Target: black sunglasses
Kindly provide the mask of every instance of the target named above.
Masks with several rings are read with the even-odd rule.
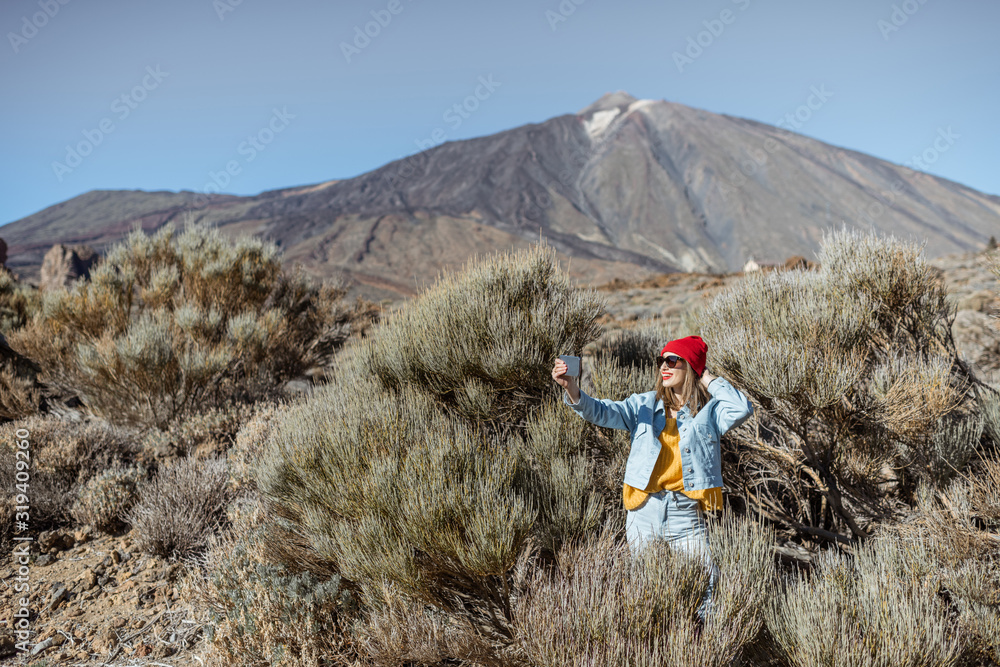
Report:
[[[656,364],[658,368],[666,361],[668,368],[676,368],[683,359],[683,358],[676,355],[669,355],[665,356],[658,356],[656,359]]]

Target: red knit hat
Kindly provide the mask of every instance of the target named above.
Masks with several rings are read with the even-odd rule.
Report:
[[[707,345],[700,336],[689,336],[668,342],[663,348],[661,352],[661,356],[665,356],[669,353],[673,353],[685,359],[699,378],[703,373],[706,365]]]

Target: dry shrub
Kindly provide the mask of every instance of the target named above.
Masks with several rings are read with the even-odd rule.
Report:
[[[39,290],[17,282],[9,270],[0,265],[0,421],[21,419],[38,412],[43,402],[42,391],[36,380],[40,367],[10,348],[5,336],[22,327],[40,308]]]
[[[132,466],[136,460],[135,434],[130,430],[114,426],[98,420],[80,423],[65,421],[53,416],[34,415],[25,419],[0,425],[0,437],[6,444],[0,447],[0,458],[3,470],[10,475],[10,484],[5,488],[12,489],[15,462],[14,435],[19,428],[29,431],[29,441],[31,529],[39,531],[67,525],[73,522],[71,511],[79,490],[93,477],[108,469]]]
[[[1000,520],[1000,464],[994,459],[981,459],[970,468],[970,475],[958,477],[944,489],[937,489],[927,484],[919,485],[914,513],[889,531],[901,542],[917,542],[927,545],[927,559],[939,575],[942,587],[952,604],[952,611],[958,618],[970,658],[996,663],[1000,657],[1000,550]]]
[[[607,531],[584,542],[566,543],[558,554],[555,571],[536,567],[529,575],[529,580],[516,612],[519,643],[530,665],[730,665],[745,662],[746,652],[764,629],[763,608],[773,596],[774,572],[772,550],[773,532],[756,522],[728,517],[710,525],[709,538],[714,560],[720,571],[713,599],[713,613],[703,630],[695,615],[707,583],[707,574],[700,561],[670,550],[665,543],[655,543],[635,554]]]
[[[38,412],[42,399],[42,394],[40,389],[32,376],[26,376],[18,373],[14,364],[5,360],[0,362],[0,420],[16,420],[25,418]]]
[[[802,538],[846,544],[871,534],[875,526],[905,512],[918,479],[942,485],[967,465],[979,442],[983,427],[970,388],[978,382],[959,359],[950,331],[950,317],[944,290],[927,263],[920,247],[851,231],[825,236],[819,255],[819,271],[790,270],[750,275],[716,297],[703,316],[712,366],[743,389],[759,409],[754,418],[723,440],[730,471],[727,477],[753,509]]]
[[[351,628],[351,633],[366,656],[381,667],[394,667],[398,665],[442,665],[458,660],[469,664],[498,666],[516,664],[503,658],[503,651],[467,624],[460,623],[456,617],[442,612],[434,607],[414,602],[387,584],[373,593],[378,597],[366,599],[367,614]]]
[[[557,268],[553,249],[541,245],[512,257],[499,254],[470,265],[463,273],[444,275],[435,285],[390,318],[390,323],[376,331],[363,362],[386,388],[419,387],[463,418],[486,423],[519,424],[542,397],[552,394],[551,365],[558,354],[576,354],[599,333],[598,318],[604,306],[595,293],[575,290],[568,276]]]
[[[628,366],[644,370],[650,378],[655,377],[656,368],[655,360],[665,343],[673,338],[671,327],[661,322],[654,321],[643,323],[628,329],[621,329],[605,333],[585,348],[597,361],[612,358],[622,367]],[[646,391],[649,387],[644,387],[641,391]]]
[[[90,479],[80,490],[76,501],[71,510],[71,516],[80,524],[89,525],[106,532],[114,532],[124,527],[125,514],[135,502],[138,496],[137,489],[139,482],[145,478],[147,472],[142,468],[131,467],[126,469],[117,468],[105,471]]]
[[[241,424],[235,438],[233,446],[228,450],[227,459],[233,484],[237,488],[257,488],[253,476],[253,468],[262,456],[274,422],[283,404],[267,402],[256,404],[250,417]]]
[[[11,344],[39,363],[44,382],[68,393],[77,393],[91,410],[115,422],[161,428],[187,415],[236,403],[249,403],[279,394],[284,382],[303,373],[309,366],[326,361],[354,329],[355,319],[373,318],[373,310],[341,303],[346,290],[336,285],[311,286],[301,271],[283,273],[276,245],[246,236],[231,241],[216,229],[190,225],[179,235],[171,222],[150,237],[137,227],[125,241],[115,246],[87,282],[76,282],[71,289],[46,293],[40,313],[25,327],[11,336]]]
[[[0,482],[4,488],[13,490],[15,493],[5,493],[0,504],[0,548],[6,555],[14,545],[16,509],[17,480],[16,475],[18,471],[16,453],[17,445],[4,444],[0,449]],[[15,443],[13,439],[5,438],[5,443]]]
[[[524,493],[515,482],[521,473],[518,450],[481,435],[439,412],[430,398],[406,389],[396,397],[381,391],[369,381],[351,375],[318,390],[310,401],[293,407],[279,417],[257,475],[257,483],[270,502],[290,509],[285,515],[296,519],[320,556],[334,562],[346,578],[370,587],[389,581],[409,596],[462,614],[485,629],[504,633],[508,604],[504,579],[532,525],[534,512]]]
[[[810,578],[800,576],[767,607],[767,624],[790,663],[802,667],[871,665],[888,667],[911,666],[955,666],[963,654],[965,640],[950,616],[948,608],[939,595],[941,581],[927,545],[920,541],[904,542],[896,539],[874,538],[859,547],[855,560],[830,550],[819,560],[817,572]]]
[[[587,445],[593,440],[593,429],[582,420],[570,418],[561,402],[546,400],[532,416],[526,428],[525,452],[532,474],[532,495],[540,509],[535,535],[541,546],[553,552],[557,551],[564,541],[581,539],[594,532],[607,520],[605,514],[609,508],[613,513],[620,505],[620,484],[616,490],[596,482],[603,478],[602,472],[608,468],[611,452],[589,449]]]
[[[229,486],[229,474],[225,461],[220,459],[199,460],[188,458],[160,471],[154,479],[140,486],[138,502],[126,513],[126,520],[133,528],[137,546],[144,552],[162,557],[187,556],[202,550],[211,534],[224,524],[225,510],[235,493]]]
[[[761,649],[761,635],[766,632],[764,620],[764,608],[772,601],[776,588],[776,572],[774,550],[775,538],[774,529],[752,518],[736,516],[731,511],[723,514],[720,520],[711,520],[708,525],[708,538],[713,560],[720,570],[713,597],[714,618],[708,629],[710,639],[722,653],[735,655],[753,664],[753,658]]]
[[[873,234],[845,229],[825,236],[817,258],[821,266],[820,273],[827,277],[830,287],[849,300],[855,295],[863,295],[872,306],[873,325],[868,343],[875,350],[905,349],[910,352],[934,352],[952,357],[954,350],[942,336],[950,334],[950,324],[943,317],[948,311],[945,289],[924,256],[921,246],[900,242],[893,238],[883,239]]]
[[[570,660],[559,625],[547,624],[553,588],[566,585],[566,620],[607,613],[606,626],[579,639],[577,657],[585,661],[588,650],[605,651],[609,665],[620,658],[680,660],[690,664],[725,664],[741,655],[762,631],[761,607],[769,592],[770,538],[759,526],[720,524],[720,562],[733,579],[719,588],[720,625],[707,630],[693,652],[685,647],[696,632],[694,617],[708,578],[702,567],[657,545],[650,559],[609,561],[609,552],[585,551],[594,576],[572,581],[570,557],[602,531],[622,529],[620,469],[616,478],[607,469],[622,466],[628,447],[566,412],[549,374],[555,353],[577,351],[552,345],[555,340],[589,342],[596,310],[586,296],[557,295],[565,286],[562,277],[548,285],[553,268],[539,265],[548,255],[537,250],[491,261],[471,270],[474,277],[447,280],[413,303],[378,328],[309,399],[277,412],[269,425],[247,425],[241,447],[256,453],[258,433],[264,444],[253,475],[269,509],[260,550],[295,571],[338,573],[358,593],[364,613],[351,632],[370,658],[381,664],[445,664],[457,660],[480,664],[550,664],[538,657],[555,651]],[[613,342],[595,364],[590,381],[626,394],[649,389],[648,369],[619,364],[629,344]],[[528,385],[506,397],[496,375],[483,379],[483,349],[520,349]],[[475,322],[487,302],[500,305],[490,344],[483,346],[481,324],[449,330],[449,318]],[[493,394],[476,409],[446,388],[468,387],[463,371]],[[641,602],[625,602],[615,586],[636,590],[654,585]],[[420,372],[405,380],[378,365],[413,369],[420,358]],[[649,364],[662,343],[652,333],[643,339],[650,350],[641,363]],[[610,648],[599,648],[605,632],[619,633],[623,640]],[[548,575],[544,564],[557,557],[563,575]],[[517,617],[529,598],[534,621]],[[558,303],[574,312],[542,317]],[[567,332],[567,322],[577,322],[584,332]],[[525,644],[526,627],[538,635]],[[660,639],[646,637],[655,625]]]
[[[958,568],[947,572],[944,578],[946,586],[953,596],[959,612],[959,623],[970,645],[970,652],[978,658],[991,661],[995,664],[1000,663],[1000,563],[995,557],[985,562],[970,560]]]
[[[1000,452],[1000,391],[990,385],[980,386],[977,396],[978,400],[978,408],[984,422],[984,428],[992,441],[994,452]]]
[[[261,556],[262,537],[260,532],[264,508],[250,498],[244,512],[234,521],[232,529],[209,538],[207,551],[197,559],[201,576],[196,579],[193,592],[200,605],[210,611],[211,620],[208,635],[214,651],[211,662],[239,667],[315,667],[352,664],[354,648],[344,627],[356,613],[356,605],[336,575],[324,579],[308,573],[294,573]]]
[[[672,551],[663,543],[653,543],[635,555],[608,532],[583,544],[568,543],[558,552],[558,566],[553,573],[539,568],[531,576],[524,597],[517,602],[516,615],[518,643],[529,664],[549,667],[574,665],[609,666],[663,664],[680,665],[728,665],[734,656],[720,654],[710,640],[696,638],[696,612],[708,583],[708,574],[700,561]]]
[[[40,308],[41,300],[39,290],[27,284],[17,281],[14,276],[6,267],[0,266],[0,335],[7,335],[25,325]]]
[[[1000,533],[1000,460],[983,458],[976,470],[973,479],[970,506],[971,512],[984,523],[987,530],[994,533]]]
[[[599,304],[594,294],[577,292],[556,268],[551,250],[536,250],[484,260],[459,276],[449,276],[377,328],[338,369],[330,383],[276,417],[254,477],[262,493],[275,510],[273,535],[288,535],[293,546],[280,554],[291,568],[328,563],[373,601],[387,584],[407,598],[407,604],[430,607],[459,625],[469,626],[499,648],[512,642],[513,569],[531,539],[555,549],[562,540],[592,531],[602,522],[602,503],[591,489],[596,470],[590,437],[576,425],[563,433],[555,404],[558,395],[550,377],[551,364],[557,353],[578,351],[595,335]]]
[[[701,628],[695,616],[708,577],[700,565],[658,543],[636,558],[612,537],[622,531],[621,472],[628,449],[627,434],[599,429],[570,417],[548,375],[555,353],[578,352],[595,336],[593,304],[585,295],[572,299],[540,251],[491,260],[446,280],[398,312],[338,363],[329,383],[299,404],[264,410],[241,431],[233,455],[251,469],[267,515],[256,528],[255,559],[281,564],[283,576],[335,577],[356,596],[357,613],[330,607],[326,648],[308,648],[298,629],[275,622],[265,643],[244,653],[270,660],[267,647],[284,641],[296,655],[400,664],[737,664],[952,664],[961,659],[991,655],[990,529],[995,530],[997,486],[988,463],[975,463],[992,419],[966,390],[975,384],[951,358],[937,289],[910,248],[846,236],[834,240],[857,249],[831,251],[826,268],[809,277],[778,271],[731,296],[704,331],[723,374],[752,393],[763,417],[727,436],[728,482],[741,482],[745,503],[801,534],[852,545],[851,556],[834,553],[820,559],[815,573],[777,592],[772,531],[746,518],[710,522],[709,541],[720,571],[713,618]],[[597,395],[619,398],[649,389],[662,333],[635,331],[606,338],[591,348],[595,357],[584,383]],[[947,533],[951,539],[857,539],[926,497],[947,497],[908,529]],[[249,646],[253,625],[243,627],[230,656]],[[233,590],[253,576],[244,570],[225,586]],[[906,412],[914,399],[931,407],[919,415]],[[974,479],[962,496],[953,480]],[[868,263],[857,270],[840,266],[846,261]]]
[[[181,418],[167,429],[149,428],[139,445],[146,459],[195,456],[197,458],[215,457],[224,454],[234,445],[237,433],[243,426],[257,411],[256,405],[232,404],[220,408],[210,407],[203,412],[189,414]]]

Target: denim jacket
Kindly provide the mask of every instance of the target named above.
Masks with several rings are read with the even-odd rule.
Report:
[[[708,391],[713,398],[692,418],[690,409],[686,405],[678,411],[677,424],[680,437],[680,449],[685,490],[709,489],[722,486],[720,437],[730,429],[741,424],[753,414],[753,408],[746,396],[720,376],[709,382]],[[567,393],[563,392],[563,401],[584,419],[602,427],[627,430],[631,431],[631,447],[625,470],[624,483],[638,489],[646,488],[661,449],[658,437],[666,424],[666,414],[662,400],[657,400],[653,391],[633,395],[622,401],[592,398],[580,390],[580,401],[570,404]]]

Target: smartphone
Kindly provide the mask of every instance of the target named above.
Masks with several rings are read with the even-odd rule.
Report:
[[[576,377],[580,377],[581,362],[581,358],[577,356],[565,355],[559,355],[560,359],[565,362],[568,368],[565,375]]]

